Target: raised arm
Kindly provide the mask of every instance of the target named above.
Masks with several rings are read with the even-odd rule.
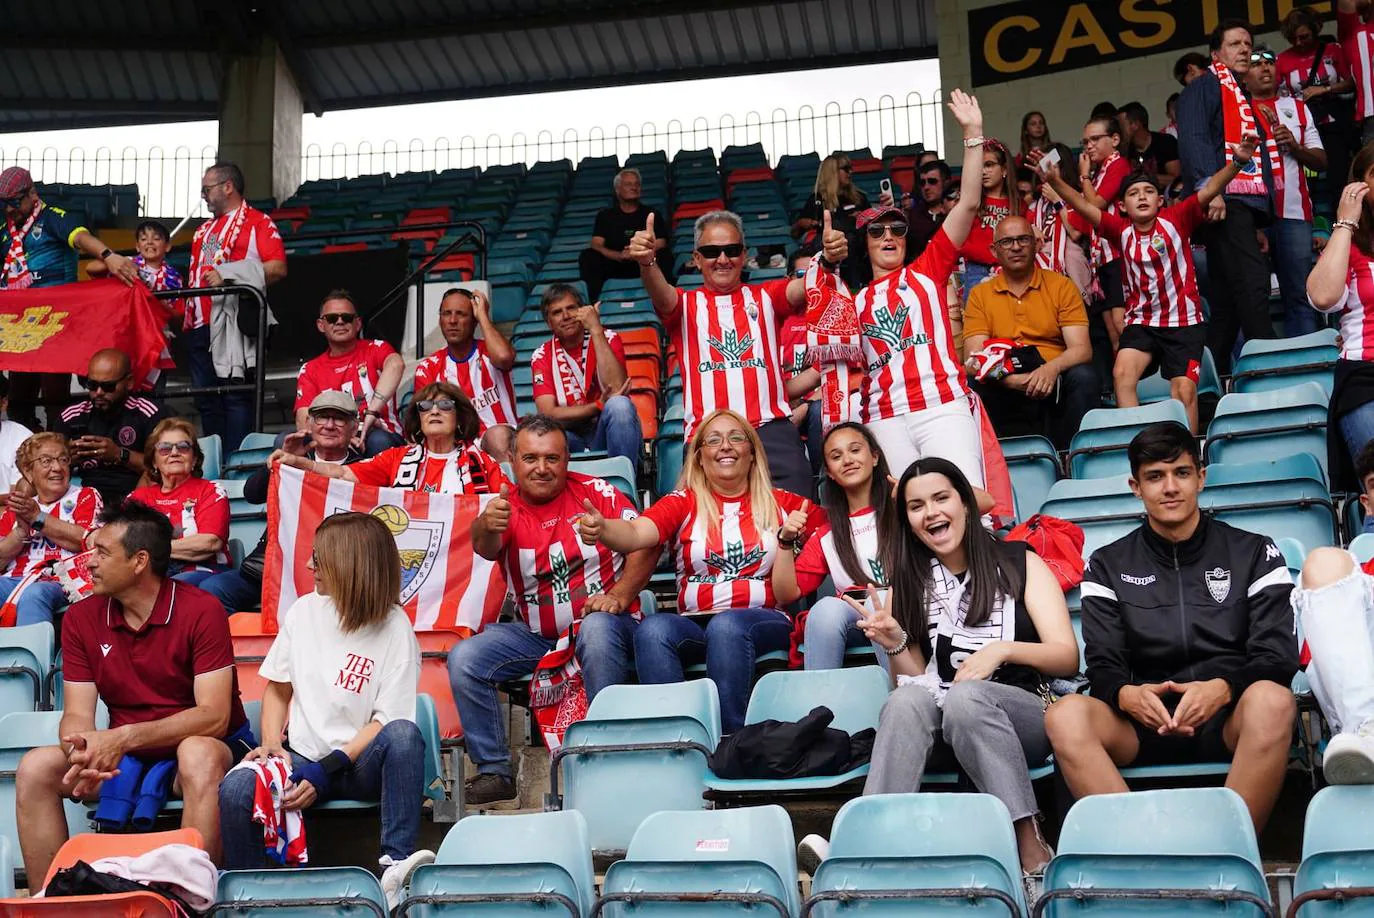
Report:
[[[627,248],[629,257],[639,263],[642,283],[656,311],[666,319],[677,307],[677,289],[667,281],[657,263],[656,253],[658,249],[657,238],[655,234],[655,215],[651,212],[646,221],[645,229],[635,233]]]
[[[965,146],[962,168],[959,200],[947,216],[942,226],[951,243],[957,248],[965,242],[972,228],[981,200],[981,181],[984,147],[982,142],[983,118],[977,99],[957,88],[952,91],[948,106],[951,113],[961,125]],[[979,141],[971,146],[966,141]]]
[[[1233,147],[1231,159],[1208,179],[1197,193],[1198,202],[1205,209],[1213,199],[1222,194],[1228,183],[1238,175],[1243,167],[1248,164],[1259,143],[1258,135],[1247,135]]]
[[[515,365],[515,351],[509,341],[500,331],[492,320],[490,302],[480,291],[474,290],[472,294],[474,315],[482,331],[487,355],[493,365],[499,369],[509,371]]]
[[[1308,276],[1306,287],[1309,303],[1320,312],[1331,312],[1343,307],[1347,294],[1350,250],[1352,244],[1353,228],[1364,215],[1364,201],[1370,188],[1364,181],[1357,181],[1347,185],[1343,190],[1337,206],[1337,220],[1332,226],[1330,237],[1315,266]]]
[[[641,516],[632,520],[608,519],[588,500],[584,500],[584,511],[578,522],[579,535],[584,544],[593,545],[600,543],[614,551],[626,555],[643,550],[656,548],[662,544],[657,525],[647,517]]]

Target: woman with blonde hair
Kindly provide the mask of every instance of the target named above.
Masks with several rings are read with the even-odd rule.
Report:
[[[760,439],[746,420],[731,410],[716,410],[703,420],[687,445],[681,488],[659,499],[635,520],[609,519],[590,511],[580,521],[581,538],[588,544],[603,543],[615,551],[625,553],[675,543],[679,613],[648,616],[635,631],[635,656],[638,679],[645,684],[683,681],[685,666],[704,661],[719,690],[723,731],[731,733],[743,726],[756,654],[788,648],[791,622],[775,600],[771,571],[779,550],[794,551],[824,520],[824,514],[810,502],[772,486]]]
[[[220,784],[220,811],[226,869],[262,868],[266,862],[263,827],[252,819],[259,770],[254,763],[280,760],[290,771],[282,799],[283,811],[298,811],[332,799],[380,800],[382,886],[394,907],[411,870],[434,859],[433,852],[416,850],[423,799],[425,744],[415,720],[420,651],[411,623],[399,604],[402,571],[394,538],[381,520],[368,514],[349,512],[329,516],[317,530],[309,565],[316,577],[316,590],[299,598],[288,611],[259,671],[268,680],[261,706],[261,743]]]
[[[812,194],[793,225],[792,235],[804,241],[813,231],[818,237],[824,228],[825,213],[829,212],[832,228],[844,232],[851,240],[851,251],[857,251],[855,244],[859,238],[856,223],[857,215],[869,207],[869,199],[852,181],[853,166],[848,156],[842,153],[833,153],[821,161]],[[867,280],[861,258],[849,258],[840,265],[841,277],[855,289]],[[890,197],[883,203],[892,204]]]

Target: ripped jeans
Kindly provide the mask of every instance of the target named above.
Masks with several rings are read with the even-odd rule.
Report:
[[[1360,570],[1356,561],[1355,569],[1348,575],[1335,582],[1316,589],[1295,588],[1291,595],[1300,635],[1306,642],[1312,658],[1305,672],[1323,712],[1335,731],[1356,732],[1365,722],[1374,722],[1374,579]]]

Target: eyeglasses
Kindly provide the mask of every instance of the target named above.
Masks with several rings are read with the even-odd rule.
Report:
[[[745,247],[743,242],[723,245],[700,245],[696,250],[704,259],[711,260],[717,259],[722,254],[731,259],[738,258],[743,254]]]
[[[1007,237],[994,241],[994,245],[1004,250],[1027,247],[1033,245],[1035,241],[1034,237],[1029,235],[1017,235],[1019,236]]]
[[[310,417],[320,424],[331,423],[344,425],[355,419],[353,416],[348,416],[329,410],[323,410],[311,413]]]
[[[938,176],[931,176],[927,177],[923,177],[920,183],[924,186],[937,186],[943,184],[943,179]]]
[[[1100,133],[1092,135],[1083,138],[1081,142],[1085,145],[1095,143],[1104,139],[1112,135],[1106,133]]]
[[[130,373],[113,380],[97,380],[87,376],[79,376],[78,379],[80,385],[85,389],[92,392],[108,392],[112,393],[116,391],[119,385],[129,378]]]
[[[323,314],[319,317],[327,324],[337,325],[350,324],[359,317],[354,313],[333,313],[331,314]]]
[[[175,452],[182,452],[189,453],[193,451],[193,444],[187,440],[184,440],[173,443],[165,442],[161,442],[156,445],[155,449],[158,454],[164,456],[169,455]]]
[[[32,462],[42,469],[50,469],[56,466],[64,468],[69,467],[71,462],[70,456],[65,454],[57,456],[52,456],[44,455],[36,457]]]
[[[1263,62],[1273,63],[1277,60],[1273,52],[1267,51],[1252,51],[1250,58],[1251,64],[1257,64]]]
[[[908,224],[904,222],[893,222],[880,224],[870,224],[865,228],[869,238],[876,240],[881,239],[890,231],[893,238],[904,238],[908,231]]]
[[[732,445],[736,446],[740,446],[748,443],[748,437],[743,432],[737,431],[733,431],[727,436],[723,436],[717,432],[706,436],[702,442],[703,446],[711,448],[718,448],[727,442]]]
[[[439,399],[426,399],[415,402],[416,409],[421,414],[427,413],[433,410],[437,410],[443,412],[452,412],[456,410],[456,403],[453,399],[445,398]]]
[[[201,196],[206,197],[214,188],[230,183],[226,180],[212,183],[208,185],[201,185]]]

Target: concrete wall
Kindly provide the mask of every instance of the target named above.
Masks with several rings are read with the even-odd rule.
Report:
[[[1017,150],[1021,117],[1031,109],[1044,111],[1053,138],[1076,148],[1089,112],[1096,103],[1140,101],[1150,110],[1152,129],[1164,126],[1166,98],[1182,88],[1172,78],[1173,63],[1187,50],[1207,51],[1205,36],[1220,18],[1238,17],[1256,25],[1256,43],[1265,42],[1277,52],[1288,46],[1276,26],[1295,4],[1294,0],[1094,0],[1090,2],[1051,0],[940,0],[937,6],[941,85],[946,94],[955,87],[976,93],[982,107],[986,131]],[[974,85],[975,63],[991,60],[1008,72],[993,74],[1000,81]],[[955,158],[961,134],[952,118],[945,117],[946,147]],[[978,22],[979,33],[970,35],[970,10],[988,9]],[[1312,5],[1328,14],[1333,4],[1327,0]],[[1038,75],[1006,80],[1006,76],[1039,71]],[[978,67],[986,80],[989,66]]]
[[[301,170],[303,106],[300,95],[283,56],[272,41],[266,39],[256,55],[232,58],[223,79],[220,105],[218,156],[238,163],[245,173],[247,198],[275,196],[279,201],[289,197],[301,183]]]

